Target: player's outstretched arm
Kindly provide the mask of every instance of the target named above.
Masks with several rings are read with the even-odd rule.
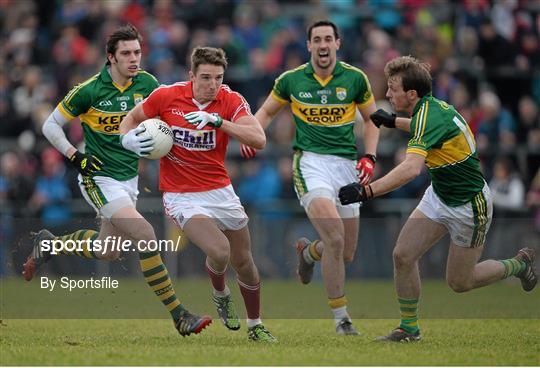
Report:
[[[255,117],[264,131],[269,126],[272,120],[279,111],[284,105],[278,101],[270,95],[269,95],[266,100],[256,113]],[[257,152],[255,148],[241,142],[240,147],[240,153],[243,158],[248,159],[255,157]]]
[[[409,182],[419,175],[424,167],[425,157],[416,153],[407,153],[406,159],[387,174],[381,178],[371,183],[371,189],[374,197],[377,197],[392,191]]]
[[[375,112],[376,107],[374,102],[372,102],[359,109],[360,112],[364,120],[364,139],[365,153],[358,161],[357,167],[359,183],[363,185],[367,184],[372,180],[374,173],[376,161],[376,151],[379,139],[380,130],[371,119],[371,115]]]
[[[80,152],[69,142],[62,128],[67,123],[71,120],[61,113],[57,107],[50,115],[43,124],[42,129],[43,134],[56,149],[69,159],[70,162],[73,166],[81,175],[86,176],[94,174],[96,172],[101,170],[104,164],[103,162],[93,155]]]
[[[411,119],[402,117],[397,117],[396,113],[389,113],[383,109],[379,109],[370,115],[372,122],[379,128],[384,125],[387,128],[397,128],[406,132],[410,132],[410,127]]]
[[[407,155],[406,160],[396,167],[389,173],[380,179],[368,185],[364,185],[358,182],[351,183],[340,188],[338,197],[342,205],[346,205],[359,202],[364,202],[394,190],[410,181],[420,174],[424,164],[424,156],[412,153]]]
[[[396,120],[396,128],[397,128],[408,133],[410,132],[410,128],[411,120],[410,118],[401,117],[397,117]]]
[[[45,121],[42,127],[42,133],[53,146],[61,153],[65,156],[69,158],[77,151],[75,147],[69,142],[62,128],[66,124],[71,120],[64,116],[57,107],[49,116]]]
[[[254,115],[258,122],[265,131],[273,119],[274,118],[284,105],[284,104],[278,101],[271,95],[269,95],[263,104]]]
[[[240,143],[259,150],[264,148],[266,144],[266,136],[263,129],[255,117],[251,115],[247,115],[239,118],[233,123],[229,121],[223,121],[221,128],[224,132],[238,140]]]

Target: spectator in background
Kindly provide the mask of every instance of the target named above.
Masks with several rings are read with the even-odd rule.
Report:
[[[519,44],[520,49],[516,61],[518,67],[523,70],[530,70],[540,65],[540,42],[538,36],[532,32],[528,32],[520,37]]]
[[[260,206],[262,210],[265,203],[278,198],[282,190],[282,185],[279,174],[275,166],[268,161],[262,162],[258,160],[246,161],[242,166],[243,172],[243,178],[238,187],[238,196],[242,198],[243,202],[248,205]]]
[[[258,22],[257,15],[254,8],[245,3],[237,8],[233,16],[234,26],[233,26],[235,35],[243,42],[245,48],[248,50],[256,49],[261,47],[263,43],[263,34]]]
[[[244,46],[244,42],[238,36],[234,34],[233,30],[228,23],[223,22],[223,23],[217,25],[214,31],[215,39],[215,46],[223,49],[226,53],[228,61],[232,66],[232,70],[229,70],[229,78],[231,72],[239,76],[240,73],[245,73],[248,65],[248,51]]]
[[[19,129],[16,119],[12,119],[15,115],[13,109],[11,98],[10,82],[4,68],[2,68],[0,63],[0,121],[2,122],[0,125],[0,136],[5,137],[16,136]]]
[[[458,82],[455,87],[450,91],[449,101],[463,117],[467,121],[470,128],[472,132],[476,135],[478,128],[479,120],[481,117],[478,110],[472,102],[472,98],[471,94],[464,84]]]
[[[500,157],[495,161],[494,168],[494,174],[492,179],[489,184],[492,193],[494,209],[511,210],[519,210],[524,208],[525,190],[524,184],[516,170],[514,170],[514,165],[510,159],[505,157]]]
[[[33,187],[32,181],[24,173],[22,161],[16,153],[9,151],[1,155],[0,162],[0,203],[4,209],[8,209],[13,215],[15,217],[19,216],[25,213],[25,204],[32,195]]]
[[[506,109],[502,107],[499,97],[493,92],[487,90],[480,93],[479,101],[480,109],[482,113],[482,118],[479,125],[477,141],[478,145],[478,150],[481,152],[487,150],[491,145],[507,150],[513,148],[516,143],[516,123],[511,113]]]
[[[540,141],[538,137],[540,136],[540,118],[539,107],[538,105],[531,96],[526,95],[521,97],[518,104],[518,143],[527,143],[531,148],[540,147]]]
[[[39,67],[35,66],[31,66],[26,71],[21,85],[13,92],[13,106],[16,114],[17,126],[16,132],[17,134],[32,127],[32,113],[34,109],[46,100],[47,96],[47,87],[41,83],[41,71]]]
[[[49,227],[56,227],[66,223],[70,217],[70,211],[67,203],[71,198],[71,193],[65,177],[66,171],[62,155],[55,148],[49,147],[41,153],[41,159],[42,173],[37,179],[35,190],[30,200],[29,205],[34,213],[39,214],[44,226]]]
[[[531,208],[534,212],[534,229],[540,234],[540,168],[536,173],[536,174],[531,184],[531,187],[527,195],[527,206]]]
[[[483,58],[484,64],[488,73],[494,71],[495,71],[501,67],[514,65],[516,54],[515,46],[509,41],[497,33],[493,23],[487,19],[481,24],[480,31],[479,55]]]

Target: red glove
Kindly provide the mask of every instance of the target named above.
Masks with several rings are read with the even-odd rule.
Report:
[[[242,143],[240,145],[240,149],[241,157],[245,159],[249,159],[255,157],[257,152],[257,150],[253,148]]]
[[[369,154],[365,154],[358,162],[356,168],[358,171],[358,175],[359,183],[363,185],[367,185],[371,180],[373,178],[375,165],[376,161],[376,156]]]

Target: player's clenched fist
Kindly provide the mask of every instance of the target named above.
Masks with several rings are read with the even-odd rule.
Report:
[[[360,184],[365,185],[369,183],[373,177],[376,160],[376,156],[369,154],[365,154],[358,162],[356,168],[358,171],[358,178]]]
[[[75,151],[75,153],[68,159],[71,163],[79,172],[83,176],[90,176],[96,172],[101,170],[104,164],[98,158],[93,155],[83,153],[79,151]]]
[[[203,111],[195,111],[197,112],[192,112],[185,115],[184,117],[189,124],[196,125],[197,130],[203,129],[206,125],[210,125],[218,128],[223,124],[223,119],[217,114],[211,114],[207,112]]]
[[[339,200],[342,205],[346,205],[359,202],[365,202],[373,197],[373,193],[370,186],[364,186],[358,183],[352,183],[347,185],[340,188],[339,193]]]
[[[379,128],[382,125],[388,128],[395,128],[396,126],[396,119],[397,115],[394,113],[389,113],[382,109],[378,109],[378,110],[370,115],[370,118],[375,125]]]
[[[257,150],[256,149],[241,143],[240,145],[240,149],[241,157],[245,159],[249,159],[255,157],[257,152]]]

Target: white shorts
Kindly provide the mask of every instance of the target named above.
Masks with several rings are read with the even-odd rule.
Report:
[[[223,188],[201,192],[189,192],[185,193],[167,192],[163,193],[163,202],[166,214],[170,217],[183,229],[186,223],[195,215],[204,215],[215,220],[220,230],[239,230],[246,226],[248,222],[248,217],[231,184]]]
[[[295,190],[302,206],[307,211],[312,200],[316,198],[327,198],[333,201],[339,213],[342,218],[351,218],[358,217],[359,213],[360,204],[356,203],[343,206],[340,202],[338,197],[339,189],[343,186],[358,181],[356,167],[357,161],[343,158],[338,156],[321,154],[303,151],[296,151],[293,160],[293,178]]]
[[[472,201],[457,207],[450,207],[443,203],[434,191],[431,185],[426,191],[421,201],[416,208],[433,221],[443,224],[448,230],[452,240],[456,245],[464,247],[479,247],[484,245],[485,239],[492,220],[493,207],[491,194],[488,186],[486,183],[482,190],[474,197]]]
[[[86,202],[90,204],[99,215],[105,218],[110,219],[119,209],[130,206],[136,207],[137,198],[139,193],[138,188],[138,176],[125,181],[121,181],[108,177],[101,176],[87,177],[82,177],[79,173],[78,181],[81,192]]]

